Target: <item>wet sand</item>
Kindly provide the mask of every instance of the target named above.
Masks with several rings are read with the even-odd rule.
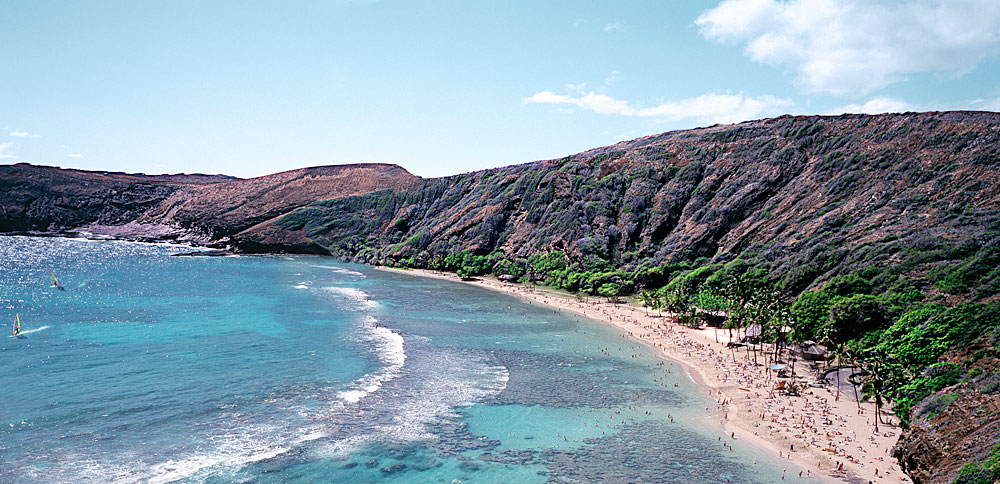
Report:
[[[462,281],[454,274],[423,270],[380,269],[381,270],[459,281],[514,295],[531,302],[578,314],[618,328],[630,337],[657,350],[660,355],[683,364],[694,378],[717,402],[715,413],[721,436],[745,440],[792,462],[804,471],[802,477],[824,482],[912,482],[889,454],[900,433],[895,417],[883,410],[882,419],[892,425],[879,424],[879,433],[874,432],[875,407],[873,403],[858,403],[851,398],[841,395],[831,386],[821,388],[805,387],[800,396],[790,396],[774,390],[777,380],[766,372],[763,357],[758,353],[756,366],[747,348],[730,349],[725,345],[729,340],[728,331],[711,329],[695,330],[675,324],[675,319],[665,313],[661,316],[628,304],[615,304],[594,297],[582,299],[562,295],[547,289],[503,282],[490,278]],[[796,365],[797,381],[809,383],[816,381],[809,366],[799,361]],[[797,470],[784,477],[786,481],[799,478]]]

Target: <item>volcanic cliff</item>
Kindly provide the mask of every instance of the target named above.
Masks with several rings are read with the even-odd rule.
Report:
[[[0,167],[0,231],[55,234],[80,232],[130,239],[183,241],[215,246],[226,245],[230,238],[255,225],[314,201],[361,194],[380,189],[404,189],[416,186],[420,179],[398,166],[381,164],[326,166],[299,169],[248,179],[217,175],[152,175],[66,170],[50,167],[19,164]],[[282,240],[284,245],[270,247],[277,251],[324,252],[322,248],[313,248],[309,242],[287,233]]]
[[[1000,324],[1000,113],[936,112],[880,115],[792,116],[659,134],[556,159],[431,179],[421,179],[394,165],[350,165],[300,169],[248,180],[202,175],[147,176],[18,165],[0,167],[0,231],[38,233],[87,232],[127,238],[188,241],[252,252],[325,252],[359,262],[504,275],[602,295],[628,294],[643,288],[661,288],[680,277],[696,283],[737,268],[758,270],[786,298],[829,298],[822,311],[858,311],[858,342],[902,359],[908,351],[916,355],[905,369],[911,380],[896,397],[911,425],[894,453],[916,483],[985,482],[1000,474],[1000,436],[997,427]]]
[[[765,264],[791,294],[862,265],[885,264],[923,273],[948,260],[916,261],[907,254],[937,250],[992,251],[997,245],[1000,211],[1000,113],[951,112],[876,116],[786,117],[670,133],[633,140],[563,158],[422,181],[412,189],[375,191],[364,195],[315,202],[274,221],[270,229],[303,230],[307,238],[336,254],[362,262],[426,266],[430,259],[463,250],[484,254],[499,252],[514,259],[557,250],[564,252],[569,264],[594,265],[599,259],[627,269],[679,261],[750,259]],[[975,299],[999,292],[997,274],[968,274],[962,297]],[[254,241],[259,232],[249,231],[236,240],[239,244]]]

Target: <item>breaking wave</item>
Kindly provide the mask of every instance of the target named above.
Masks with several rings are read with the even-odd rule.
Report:
[[[404,346],[404,339],[402,335],[388,328],[378,326],[378,320],[371,316],[367,316],[363,325],[365,329],[361,337],[365,342],[374,344],[376,356],[383,365],[377,372],[363,376],[353,382],[350,389],[340,393],[339,397],[348,403],[356,403],[365,397],[379,390],[384,383],[398,376],[403,369],[407,357]]]

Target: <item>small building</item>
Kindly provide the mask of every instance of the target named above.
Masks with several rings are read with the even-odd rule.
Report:
[[[800,359],[811,361],[825,360],[827,354],[827,350],[811,341],[807,341],[800,345],[793,346],[793,353]]]
[[[699,316],[703,322],[704,321],[707,326],[717,328],[723,328],[725,324],[726,319],[726,315],[724,312],[720,312],[700,311]]]

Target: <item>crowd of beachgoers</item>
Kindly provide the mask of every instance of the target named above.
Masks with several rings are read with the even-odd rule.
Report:
[[[467,282],[518,296],[532,303],[547,305],[558,311],[567,311],[614,326],[622,331],[622,335],[655,348],[662,356],[683,364],[716,402],[715,408],[706,409],[719,423],[720,439],[745,439],[795,464],[783,479],[803,477],[828,481],[871,482],[911,482],[889,454],[901,431],[892,415],[884,411],[877,417],[874,403],[858,402],[851,394],[842,392],[836,385],[825,384],[813,364],[799,362],[793,371],[797,379],[778,378],[760,358],[756,360],[746,345],[731,345],[728,333],[711,328],[695,329],[676,324],[676,319],[668,314],[657,314],[630,304],[611,302],[604,299],[571,297],[541,288],[507,283],[491,279],[481,278]],[[405,271],[425,276],[456,279],[454,275],[429,271]],[[786,392],[783,387],[794,382],[799,392]],[[881,419],[876,432],[875,418]]]

